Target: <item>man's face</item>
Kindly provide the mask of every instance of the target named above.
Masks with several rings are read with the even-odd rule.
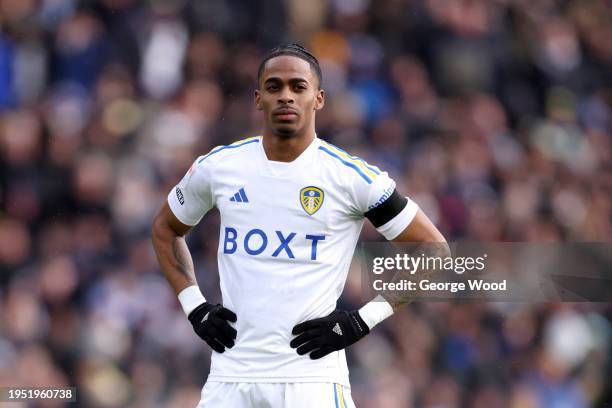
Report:
[[[270,128],[275,135],[285,137],[291,137],[300,134],[310,126],[314,126],[314,111],[323,108],[324,100],[324,91],[319,89],[318,79],[307,61],[294,56],[283,55],[270,59],[266,63],[260,79],[259,88],[255,93],[255,100],[257,108],[263,111],[266,127]]]

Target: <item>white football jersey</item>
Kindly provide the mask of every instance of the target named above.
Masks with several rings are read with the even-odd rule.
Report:
[[[221,354],[213,351],[209,381],[234,382],[332,382],[349,386],[348,373],[344,351],[334,352],[318,360],[312,360],[308,355],[300,356],[289,344],[293,337],[291,331],[296,324],[331,314],[344,287],[353,254],[364,220],[364,213],[381,203],[394,191],[395,183],[385,172],[316,137],[310,145],[296,160],[288,163],[267,160],[261,136],[247,139],[215,148],[205,155],[198,157],[183,179],[168,195],[169,206],[178,219],[186,225],[195,226],[210,208],[217,207],[220,212],[220,230],[218,260],[223,305],[237,314],[235,346]],[[418,208],[415,202],[409,200],[404,210],[378,229],[388,240],[395,237],[413,220]]]

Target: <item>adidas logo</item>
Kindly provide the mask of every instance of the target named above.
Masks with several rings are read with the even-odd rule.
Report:
[[[210,312],[206,313],[206,314],[201,321],[201,323],[202,323],[208,319]]]
[[[241,202],[248,203],[249,201],[246,195],[244,188],[240,188],[240,190],[231,197],[230,200],[232,202]]]
[[[336,323],[334,327],[333,326],[332,331],[338,335],[342,336],[343,334],[340,326],[339,323]]]

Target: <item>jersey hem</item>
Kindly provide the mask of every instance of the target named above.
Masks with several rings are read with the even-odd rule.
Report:
[[[327,383],[336,383],[350,388],[350,384],[348,380],[330,376],[313,376],[309,377],[301,376],[297,377],[287,376],[263,376],[251,377],[231,376],[227,376],[215,374],[210,374],[206,381],[237,383],[316,383],[320,382]]]

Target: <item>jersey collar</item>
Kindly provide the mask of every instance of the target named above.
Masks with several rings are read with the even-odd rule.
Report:
[[[291,177],[306,167],[310,166],[317,150],[320,144],[320,141],[316,134],[313,140],[310,144],[296,159],[291,162],[286,162],[270,161],[267,157],[263,146],[263,136],[259,137],[262,139],[260,143],[258,143],[258,158],[264,173],[269,176],[282,178]]]

